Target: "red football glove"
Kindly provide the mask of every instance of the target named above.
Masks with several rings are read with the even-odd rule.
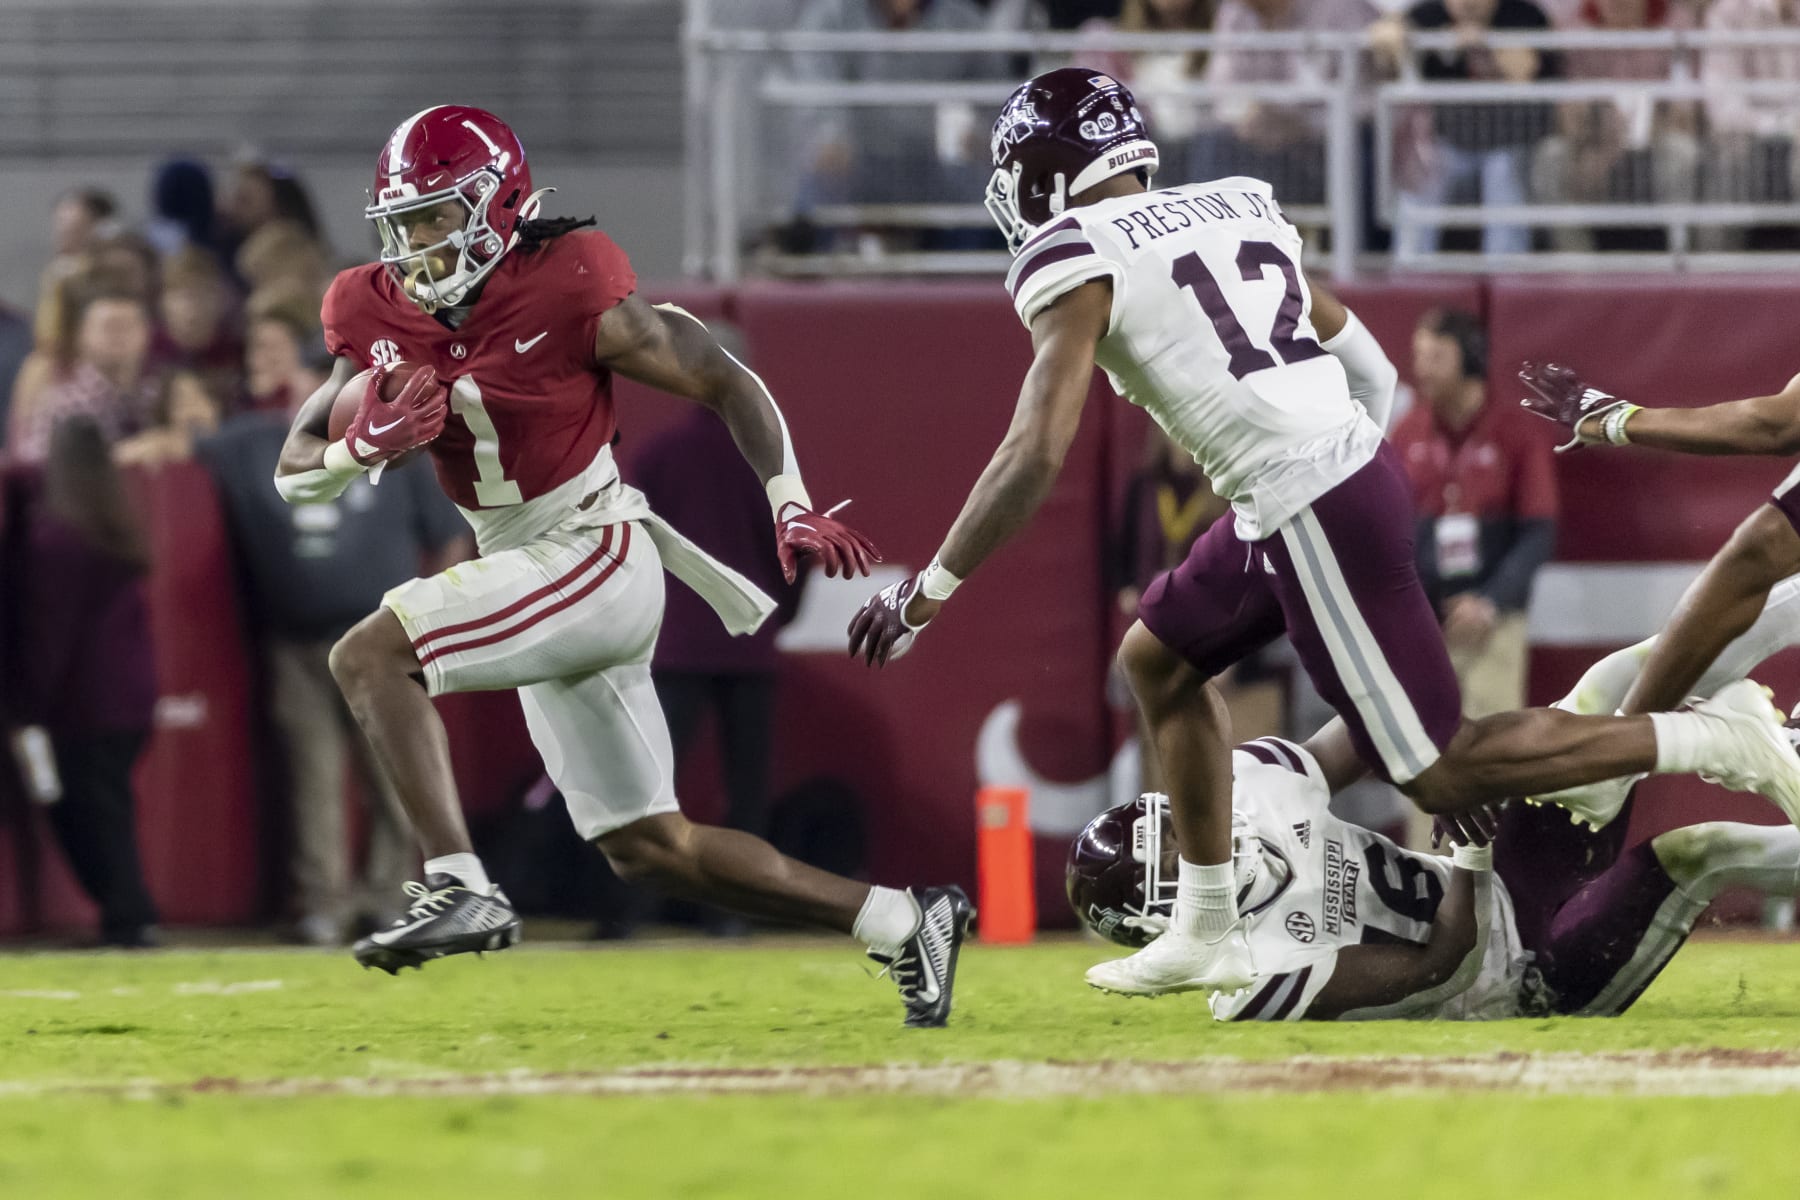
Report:
[[[916,575],[890,585],[866,602],[853,619],[848,629],[850,657],[864,657],[866,665],[881,666],[908,653],[917,635],[929,624],[930,618],[914,626],[905,616],[907,606],[917,592],[920,578]]]
[[[818,556],[827,577],[869,575],[873,563],[882,561],[882,556],[870,539],[853,528],[836,520],[828,513],[816,513],[793,501],[783,504],[777,517],[777,553],[786,581],[793,584],[797,577],[798,560],[803,555],[810,554]],[[829,511],[836,512],[849,502],[845,501]]]
[[[442,433],[447,416],[449,388],[441,383],[434,369],[426,365],[416,370],[392,401],[381,401],[381,389],[389,370],[383,367],[370,380],[357,413],[344,435],[351,456],[362,466],[372,467],[431,442]]]
[[[1587,385],[1573,369],[1559,364],[1538,364],[1528,361],[1523,363],[1517,377],[1535,394],[1521,399],[1521,405],[1529,411],[1564,427],[1571,435],[1569,441],[1555,448],[1560,453],[1591,442],[1604,441],[1599,420],[1584,424],[1628,403]]]

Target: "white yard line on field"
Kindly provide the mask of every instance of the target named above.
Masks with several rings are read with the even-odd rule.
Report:
[[[223,1094],[243,1097],[762,1094],[908,1094],[953,1097],[1021,1098],[1068,1095],[1371,1091],[1479,1091],[1536,1094],[1711,1096],[1800,1092],[1800,1054],[1742,1050],[1689,1050],[1608,1054],[1512,1054],[1434,1059],[1421,1057],[1298,1058],[1266,1061],[1241,1060],[1045,1062],[1001,1061],[965,1064],[822,1067],[649,1067],[587,1072],[514,1071],[475,1075],[254,1080],[207,1078],[185,1083],[135,1081],[101,1084],[65,1082],[0,1083],[0,1097],[26,1097],[57,1093],[159,1098],[175,1093]]]

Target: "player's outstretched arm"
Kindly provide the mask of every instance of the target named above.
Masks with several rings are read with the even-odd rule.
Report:
[[[730,429],[737,447],[767,489],[778,531],[777,543],[783,569],[790,583],[796,578],[798,556],[809,554],[818,557],[828,576],[866,574],[881,555],[869,538],[829,515],[816,512],[804,487],[786,422],[764,382],[720,345],[699,319],[674,304],[652,306],[634,293],[605,313],[596,334],[595,355],[600,364],[628,378],[699,403],[717,413]]]
[[[933,562],[918,576],[884,590],[864,606],[850,626],[850,655],[879,666],[911,644],[909,639],[934,617],[951,591],[983,561],[1022,528],[1048,495],[1075,435],[1094,369],[1097,344],[1109,329],[1113,288],[1109,280],[1095,280],[1076,287],[1038,314],[1031,325],[1035,357],[1024,382],[1009,430],[972,490]]]
[[[1594,388],[1567,366],[1527,363],[1518,374],[1530,391],[1522,406],[1563,426],[1574,435],[1568,445],[1605,443],[1635,445],[1697,455],[1800,455],[1800,374],[1775,394],[1725,402],[1696,408],[1648,408],[1629,403]]]
[[[1472,983],[1474,972],[1458,972],[1479,944],[1476,895],[1477,872],[1459,867],[1452,872],[1451,883],[1439,905],[1426,945],[1358,945],[1340,949],[1332,976],[1307,1010],[1308,1017],[1330,1019],[1353,1011],[1396,1004],[1452,982],[1462,974],[1468,974]]]
[[[279,457],[275,478],[275,487],[289,503],[318,503],[335,499],[363,469],[352,463],[328,463],[326,453],[332,444],[328,438],[328,420],[334,401],[344,384],[357,373],[356,364],[348,358],[337,357],[328,378],[297,410]]]

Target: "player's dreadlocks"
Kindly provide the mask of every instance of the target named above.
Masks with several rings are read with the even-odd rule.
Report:
[[[566,217],[533,219],[521,222],[517,227],[518,241],[516,249],[521,254],[529,255],[540,249],[549,241],[580,228],[597,225],[597,219],[591,216],[584,219]]]

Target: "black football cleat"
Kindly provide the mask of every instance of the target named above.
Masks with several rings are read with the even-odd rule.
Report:
[[[961,888],[953,885],[921,889],[914,893],[922,914],[919,928],[892,959],[870,950],[870,957],[886,965],[883,973],[891,976],[897,985],[906,1010],[905,1027],[943,1027],[950,1015],[959,950],[974,923],[975,909]]]
[[[403,887],[413,903],[393,925],[356,941],[352,951],[363,968],[378,967],[393,975],[406,966],[421,968],[425,962],[453,954],[500,950],[516,944],[521,937],[521,921],[504,893],[497,888],[492,895],[478,894],[450,875],[428,875],[423,883],[407,882]]]

